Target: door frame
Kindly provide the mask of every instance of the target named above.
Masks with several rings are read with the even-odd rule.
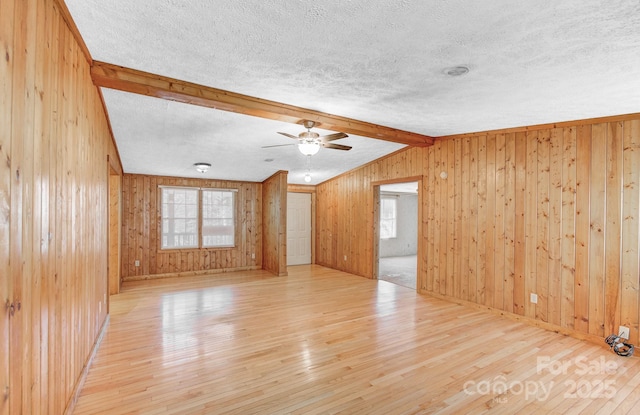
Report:
[[[423,251],[424,240],[423,233],[424,220],[423,216],[424,206],[423,199],[425,191],[423,187],[423,176],[410,176],[412,177],[397,178],[371,182],[373,202],[372,217],[373,228],[372,247],[372,279],[378,279],[379,265],[379,250],[380,228],[379,222],[380,210],[380,189],[381,185],[414,182],[418,182],[418,219],[417,217],[418,225],[417,257],[416,278],[416,291],[423,291],[424,277],[424,269],[425,261]]]
[[[119,293],[121,282],[121,263],[122,259],[121,248],[122,199],[122,173],[116,163],[114,166],[114,160],[108,156],[107,196],[107,221],[108,225],[107,234],[107,287],[105,304],[109,313],[110,295]],[[115,259],[111,258],[115,255]]]

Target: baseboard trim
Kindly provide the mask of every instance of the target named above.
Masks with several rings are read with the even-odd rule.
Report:
[[[144,275],[123,277],[122,282],[139,281],[157,279],[168,278],[183,277],[200,276],[213,274],[217,274],[242,271],[261,270],[262,266],[249,266],[245,267],[229,268],[219,269],[203,270],[156,274],[148,274]]]
[[[75,408],[76,404],[85,382],[90,368],[96,355],[105,334],[110,321],[110,314],[107,314],[102,326],[99,334],[96,340],[81,372],[77,380],[70,398],[64,412],[65,415],[71,415]]]
[[[579,332],[575,330],[562,327],[553,324],[528,317],[511,313],[503,310],[459,299],[436,293],[424,290],[420,290],[418,293],[440,299],[483,311],[487,311],[493,314],[515,321],[522,322],[526,324],[582,340],[588,341],[595,344],[604,345],[604,337],[602,337],[586,333]]]

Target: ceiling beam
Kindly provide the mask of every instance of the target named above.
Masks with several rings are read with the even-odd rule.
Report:
[[[312,120],[322,129],[341,132],[415,146],[430,146],[435,140],[431,137],[321,112],[213,88],[119,66],[93,60],[91,68],[92,81],[96,86],[109,88],[169,100],[275,120],[299,124],[306,120]]]

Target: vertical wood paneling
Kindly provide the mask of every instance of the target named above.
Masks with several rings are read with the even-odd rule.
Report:
[[[432,259],[436,256],[435,245],[436,228],[435,224],[436,218],[436,202],[435,191],[437,176],[437,172],[435,166],[435,151],[428,152],[428,160],[426,164],[426,180],[422,181],[424,185],[423,190],[425,194],[426,204],[426,217],[423,221],[423,231],[426,231],[426,254],[418,253],[418,255],[422,256],[426,262],[425,272],[426,288],[427,291],[437,291],[434,287],[434,283],[436,272],[435,264],[438,263]]]
[[[440,170],[431,170],[425,157],[426,153],[423,148],[410,148],[402,152],[394,154],[317,186],[317,202],[316,263],[370,278],[373,278],[373,214],[374,210],[373,183],[390,179],[423,177],[426,170],[431,180],[423,180],[426,186],[434,182],[434,174],[438,174],[438,183],[444,180],[439,178]],[[439,238],[447,239],[447,231],[438,224],[430,224],[427,233],[431,232]],[[422,222],[431,214],[436,220],[441,214],[440,210],[428,209],[424,206]],[[433,285],[441,283],[433,279],[425,280],[425,284]],[[448,162],[448,152],[437,155],[445,157],[439,161]],[[424,241],[425,250],[431,249],[428,242]],[[446,250],[441,254],[446,257]],[[446,278],[444,272],[441,277]],[[347,261],[343,260],[346,254]]]
[[[451,141],[454,145],[454,178],[453,182],[454,190],[454,199],[453,232],[453,249],[451,253],[453,264],[453,293],[456,298],[462,298],[463,275],[462,274],[462,263],[461,256],[456,254],[462,251],[462,185],[462,162],[463,158],[462,153],[462,140]]]
[[[576,239],[574,293],[575,309],[574,313],[575,329],[585,333],[589,331],[589,301],[590,297],[589,284],[589,247],[590,225],[589,221],[590,209],[590,181],[591,159],[591,125],[577,127],[576,148],[576,157],[577,161],[576,170],[577,177],[576,186],[576,209],[575,213]]]
[[[477,256],[478,252],[478,165],[478,152],[479,140],[471,139],[470,146],[470,159],[469,163],[470,169],[469,173],[470,177],[469,188],[469,213],[470,217],[469,236],[468,245],[469,243],[469,265],[468,269],[469,275],[469,301],[476,302],[478,297],[477,294],[477,277],[478,271],[477,266],[478,260]]]
[[[638,244],[640,236],[640,181],[638,172],[640,172],[640,120],[624,121],[623,128],[623,186],[624,192],[622,212],[623,222],[621,276],[621,324],[630,328],[630,338],[632,342],[637,342],[640,336],[639,329],[639,316],[640,308],[638,304],[640,292],[640,252]]]
[[[447,189],[446,218],[447,222],[446,241],[446,280],[445,284],[446,290],[446,295],[455,296],[455,286],[454,281],[457,279],[454,273],[455,253],[455,227],[456,223],[455,212],[455,143],[452,139],[447,142],[446,159],[446,170],[449,176],[446,181]]]
[[[640,261],[638,252],[640,196],[640,120],[599,122],[578,122],[554,128],[542,127],[523,130],[460,136],[437,141],[433,146],[423,149],[409,149],[373,163],[318,186],[318,244],[321,264],[348,271],[367,269],[342,262],[343,250],[353,246],[362,249],[359,236],[369,234],[355,231],[361,228],[373,228],[370,220],[358,216],[373,209],[365,180],[394,179],[422,174],[426,193],[423,198],[422,241],[425,274],[421,286],[424,291],[485,305],[530,318],[570,332],[606,336],[621,324],[631,327],[631,341],[637,344],[639,340]],[[422,159],[423,173],[414,171],[416,153]],[[530,303],[530,293],[538,293],[538,305]],[[448,172],[448,179],[439,178],[442,171]]]
[[[515,273],[515,248],[516,210],[515,206],[516,200],[516,145],[514,133],[507,133],[505,139],[505,167],[504,180],[505,184],[504,197],[504,244],[505,248],[504,263],[503,305],[506,312],[514,313]]]
[[[506,156],[506,138],[504,134],[496,135],[495,168],[495,227],[494,244],[495,248],[494,257],[494,275],[489,276],[494,280],[493,304],[488,305],[500,309],[504,309],[505,258],[506,259],[505,247],[505,208],[506,186],[505,182]]]
[[[264,215],[263,240],[263,268],[279,276],[287,276],[286,240],[287,186],[287,172],[282,171],[277,173],[262,183],[262,211]]]
[[[58,10],[58,3],[48,0],[2,0],[0,4],[0,76],[3,81],[0,102],[0,155],[2,159],[0,177],[0,263],[12,263],[10,271],[3,266],[0,289],[3,300],[10,299],[16,306],[16,313],[0,325],[2,358],[9,362],[0,372],[0,389],[10,391],[9,399],[0,401],[0,413],[62,413],[73,398],[80,377],[106,317],[108,192],[107,156],[117,157],[98,90],[90,80],[88,62]],[[7,378],[5,368],[10,368],[11,378]]]
[[[470,248],[468,243],[471,233],[471,214],[470,195],[471,191],[470,180],[470,151],[470,137],[460,140],[462,143],[462,156],[460,185],[461,189],[461,211],[462,209],[460,244],[460,252],[459,259],[460,263],[458,275],[461,280],[461,293],[460,298],[464,300],[469,300],[470,278],[469,252]]]
[[[488,218],[487,207],[487,138],[484,134],[477,138],[478,142],[477,171],[477,222],[476,245],[477,249],[476,262],[476,302],[479,304],[486,304],[485,297],[486,275],[486,254],[487,228],[492,222],[492,218]]]
[[[576,231],[575,224],[576,212],[576,130],[573,126],[563,130],[562,173],[562,216],[561,231],[562,235],[561,258],[562,273],[561,278],[561,307],[560,326],[569,329],[574,329],[575,325],[574,313],[575,307],[574,297],[576,262],[575,256],[576,248]]]
[[[537,173],[537,202],[535,208],[537,212],[536,223],[536,248],[535,253],[536,257],[535,261],[536,265],[535,276],[535,292],[538,296],[538,301],[535,307],[536,319],[548,322],[549,272],[549,195],[550,165],[549,161],[550,147],[550,134],[549,130],[543,130],[538,132],[537,155],[537,167],[533,166]]]
[[[258,229],[262,223],[262,184],[258,183],[180,178],[124,174],[122,181],[122,279],[129,279],[137,277],[146,278],[152,276],[181,273],[192,273],[238,269],[253,269],[262,267],[262,232]],[[236,209],[238,230],[235,248],[161,250],[161,206],[159,186],[181,186],[237,189]],[[140,260],[140,266],[135,266],[135,260]],[[226,253],[231,253],[227,258]]]
[[[605,243],[605,226],[607,154],[607,130],[605,124],[594,124],[592,128],[591,146],[590,205],[590,220],[589,227],[590,231],[589,254],[589,333],[600,336],[604,336],[604,299]]]
[[[525,308],[526,250],[525,236],[526,232],[525,210],[526,200],[526,190],[527,176],[526,165],[527,145],[526,134],[522,132],[515,133],[515,149],[516,153],[515,158],[515,178],[516,182],[515,197],[515,231],[514,274],[513,308],[515,314],[521,315],[525,315]]]
[[[446,242],[442,243],[446,233],[446,222],[444,222],[444,216],[446,196],[446,187],[440,175],[445,169],[442,159],[442,149],[443,143],[437,142],[434,149],[435,159],[435,185],[432,191],[435,197],[434,204],[435,210],[435,222],[432,224],[435,230],[434,239],[435,245],[434,254],[434,258],[438,258],[434,265],[433,277],[434,283],[434,292],[443,294],[447,290],[443,281],[445,275],[446,265],[446,249],[445,251]]]
[[[492,134],[487,137],[486,144],[486,184],[484,197],[485,203],[485,209],[483,214],[485,231],[484,234],[484,264],[485,262],[484,274],[479,277],[484,281],[484,305],[493,306],[496,292],[495,282],[496,270],[495,266],[497,223],[498,219],[496,215],[496,147],[497,143],[496,136]]]
[[[551,129],[549,148],[549,220],[548,257],[549,261],[548,266],[548,294],[547,311],[548,321],[553,324],[559,326],[561,322],[562,280],[562,266],[561,262],[562,254],[561,250],[562,242],[562,157],[563,129]]]
[[[623,176],[622,122],[613,122],[605,125],[607,129],[606,154],[606,202],[605,209],[606,213],[604,243],[605,252],[604,257],[605,266],[604,273],[605,282],[604,305],[604,335],[618,332],[618,328],[620,324],[620,292],[621,262],[622,254],[621,250],[622,224],[622,200],[620,196],[623,192],[622,182]]]
[[[11,245],[10,232],[12,224],[11,217],[12,196],[11,191],[13,169],[11,165],[12,139],[12,83],[14,54],[13,49],[13,10],[14,2],[2,0],[0,4],[0,56],[6,57],[0,60],[0,79],[8,81],[0,82],[0,266],[3,276],[0,280],[0,329],[0,390],[5,390],[10,384],[10,322],[9,311],[2,303],[11,298],[11,283],[14,273],[11,267]],[[10,410],[8,399],[0,399],[0,415],[8,415]]]

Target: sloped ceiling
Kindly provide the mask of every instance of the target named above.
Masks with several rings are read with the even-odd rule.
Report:
[[[640,1],[620,1],[565,0],[561,1],[394,0],[310,1],[159,0],[152,3],[139,0],[65,0],[68,7],[94,59],[199,84],[434,137],[461,133],[640,112]],[[291,183],[301,183],[308,165],[293,146],[262,149],[263,145],[286,144],[293,141],[276,133],[282,131],[296,135],[304,129],[296,125],[104,89],[105,99],[126,172],[200,177],[191,166],[198,161],[212,162],[210,177],[260,181],[278,170],[289,170]],[[354,146],[350,152],[323,149],[310,160],[315,184],[398,149],[403,145],[352,135],[336,143]],[[446,67],[467,66],[470,72],[457,78],[446,74]]]

